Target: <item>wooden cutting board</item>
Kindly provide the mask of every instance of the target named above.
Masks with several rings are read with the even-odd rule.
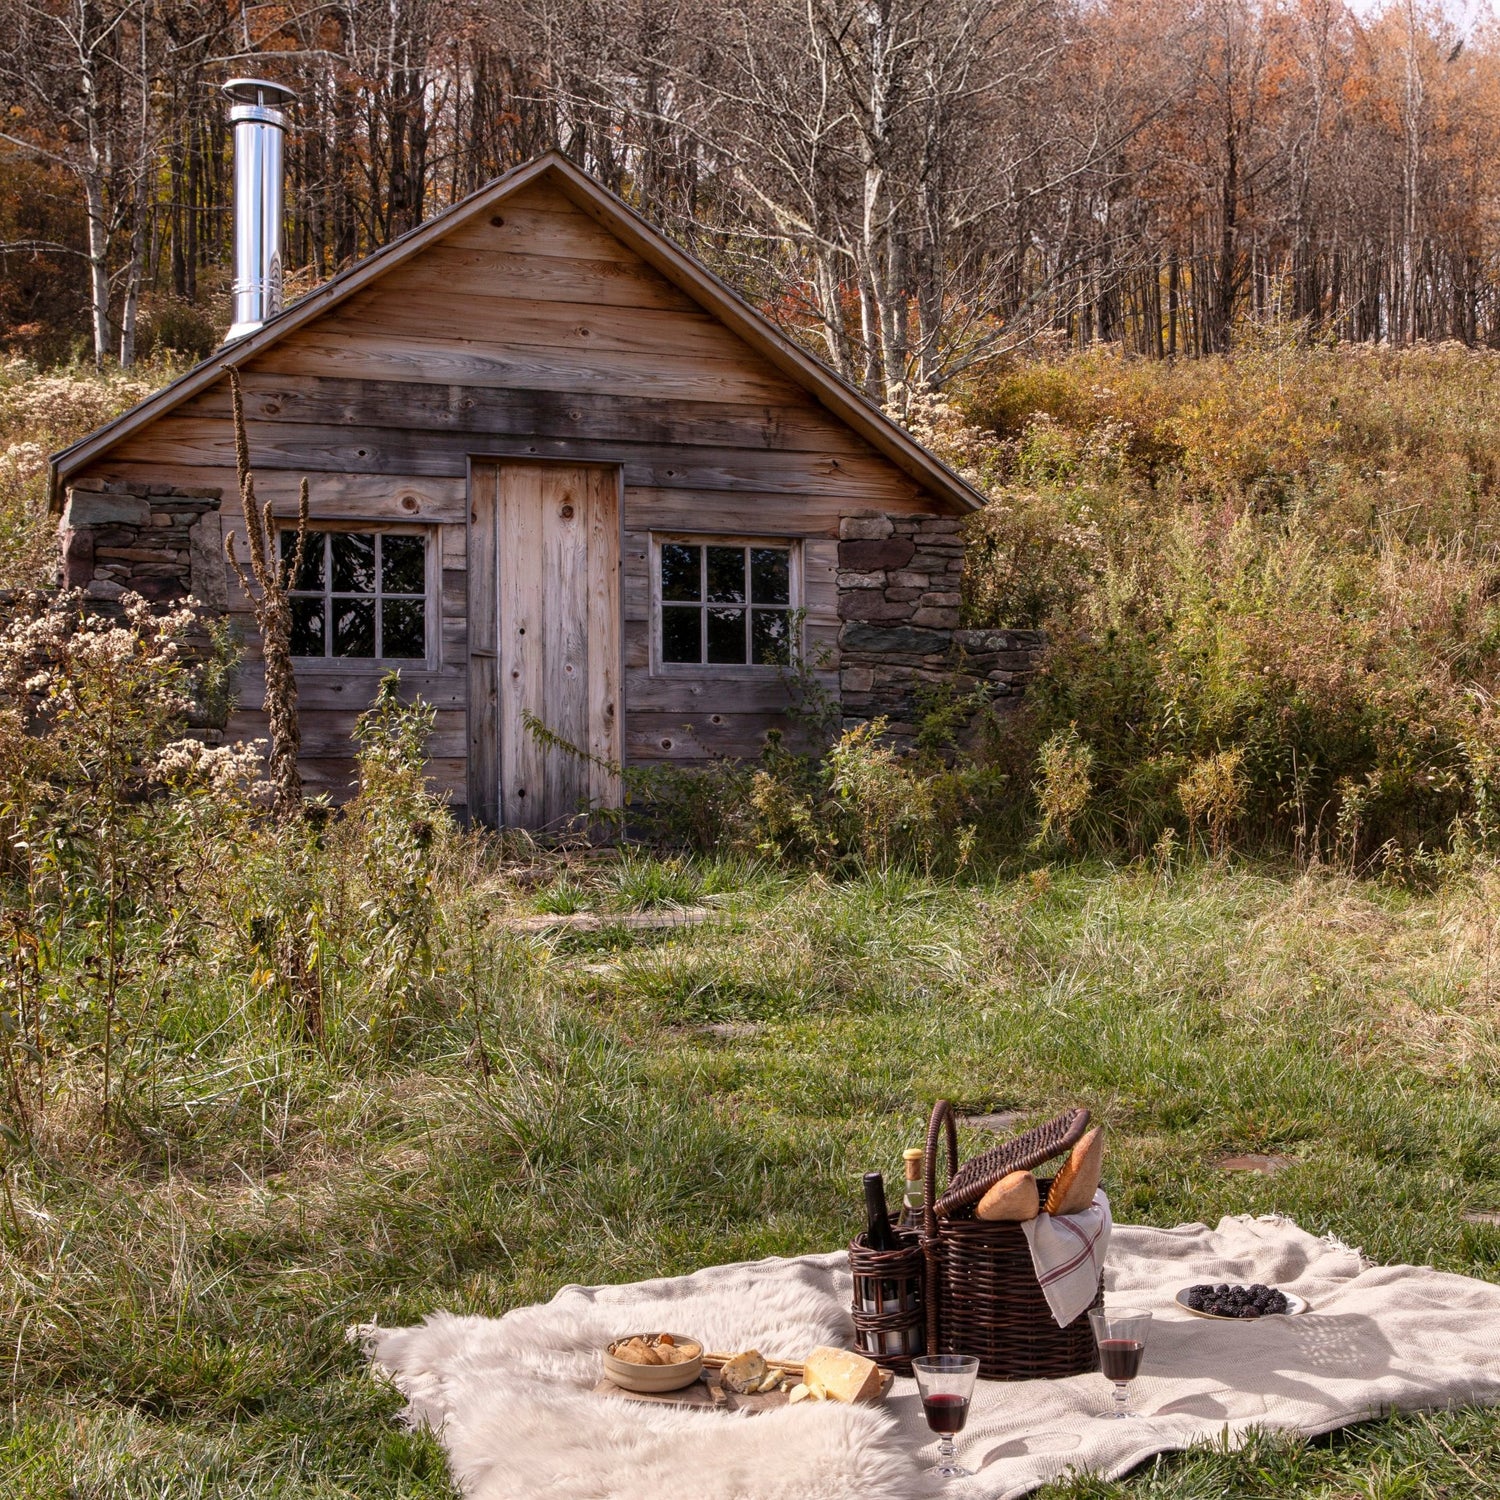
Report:
[[[786,1406],[789,1402],[789,1392],[777,1390],[762,1394],[734,1394],[723,1389],[720,1383],[720,1368],[725,1355],[707,1355],[705,1359],[705,1367],[697,1381],[675,1391],[652,1393],[630,1392],[604,1377],[594,1388],[594,1393],[637,1401],[708,1410],[737,1411],[753,1414]],[[772,1361],[800,1379],[803,1368],[799,1362]],[[882,1371],[881,1400],[889,1390],[894,1378],[890,1371]]]

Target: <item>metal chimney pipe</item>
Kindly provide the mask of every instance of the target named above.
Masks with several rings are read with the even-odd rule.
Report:
[[[230,114],[234,135],[234,250],[233,322],[225,342],[232,342],[253,332],[283,308],[282,232],[283,228],[283,146],[287,120],[282,108],[295,97],[291,89],[267,80],[240,77],[225,84],[223,92],[233,101]]]

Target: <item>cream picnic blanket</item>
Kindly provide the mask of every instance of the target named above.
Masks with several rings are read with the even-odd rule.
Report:
[[[420,1328],[362,1330],[371,1356],[408,1398],[408,1418],[438,1430],[459,1484],[473,1500],[655,1500],[693,1492],[728,1500],[894,1500],[940,1493],[921,1472],[936,1456],[911,1380],[898,1380],[883,1407],[853,1408],[811,1403],[752,1417],[668,1409],[593,1395],[600,1345],[620,1334],[661,1329],[691,1334],[722,1350],[750,1347],[794,1357],[819,1343],[849,1343],[850,1281],[844,1252],[713,1267],[688,1276],[620,1286],[564,1287],[549,1303],[518,1309],[497,1320],[434,1313]],[[940,1488],[961,1500],[1009,1500],[1072,1468],[1116,1477],[1156,1453],[1211,1438],[1237,1443],[1255,1426],[1319,1434],[1382,1411],[1500,1402],[1500,1286],[1418,1266],[1371,1267],[1353,1249],[1308,1234],[1286,1219],[1225,1218],[1217,1228],[1114,1226],[1106,1273],[1106,1297],[1157,1314],[1133,1402],[1144,1418],[1131,1422],[1094,1421],[1110,1392],[1101,1376],[979,1386],[958,1454],[977,1477]],[[1307,1315],[1238,1324],[1198,1319],[1172,1305],[1175,1290],[1201,1281],[1264,1282],[1298,1292],[1312,1304]]]

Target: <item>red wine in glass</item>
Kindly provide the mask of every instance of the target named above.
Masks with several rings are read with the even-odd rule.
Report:
[[[1151,1322],[1151,1313],[1147,1310],[1108,1307],[1089,1309],[1089,1315],[1099,1351],[1101,1374],[1114,1385],[1113,1410],[1099,1415],[1117,1419],[1135,1416],[1128,1408],[1130,1383],[1136,1378],[1140,1370]]]
[[[1102,1374],[1108,1380],[1118,1383],[1134,1380],[1139,1371],[1145,1347],[1144,1342],[1130,1339],[1114,1338],[1099,1341]]]
[[[939,1463],[928,1473],[943,1479],[969,1477],[971,1472],[957,1463],[954,1436],[964,1428],[978,1373],[979,1361],[977,1357],[957,1354],[921,1355],[913,1359],[912,1365],[927,1422],[939,1438]]]
[[[923,1406],[928,1425],[933,1431],[945,1436],[950,1436],[964,1429],[970,1403],[969,1399],[961,1395],[949,1393],[936,1393],[924,1396]]]

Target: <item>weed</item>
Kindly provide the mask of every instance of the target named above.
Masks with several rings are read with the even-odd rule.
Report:
[[[249,574],[239,561],[233,531],[225,534],[224,553],[249,604],[259,634],[265,682],[264,707],[270,738],[268,766],[279,816],[285,821],[302,814],[303,791],[299,767],[300,733],[292,649],[291,590],[301,576],[308,533],[309,487],[305,476],[300,483],[297,525],[290,555],[284,555],[269,500],[262,506],[256,497],[238,368],[226,366],[231,391],[238,494],[245,523]]]
[[[1070,724],[1067,730],[1053,735],[1042,744],[1038,753],[1038,777],[1034,790],[1041,812],[1041,821],[1032,846],[1041,849],[1052,842],[1075,847],[1074,827],[1087,806],[1093,787],[1091,776],[1094,761],[1093,750],[1079,738],[1076,726]]]
[[[1247,786],[1241,770],[1245,751],[1237,748],[1197,759],[1188,766],[1177,786],[1177,795],[1187,821],[1189,841],[1193,840],[1200,828],[1206,830],[1212,854],[1217,858],[1227,853],[1231,830],[1244,812]]]

